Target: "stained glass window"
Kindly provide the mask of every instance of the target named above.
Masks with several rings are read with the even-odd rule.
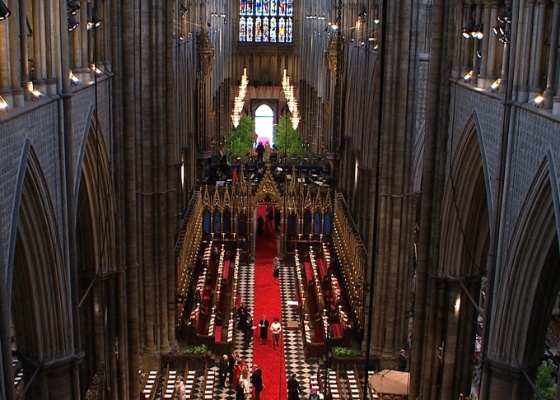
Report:
[[[292,43],[293,39],[293,26],[294,0],[239,0],[239,7],[240,16],[239,23],[239,42],[245,42],[268,43]]]

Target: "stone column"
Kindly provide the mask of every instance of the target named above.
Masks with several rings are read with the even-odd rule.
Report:
[[[489,399],[496,400],[522,400],[531,398],[533,393],[520,367],[499,361],[486,358],[484,370],[487,371],[488,379],[488,393],[486,397],[481,397],[481,400]]]
[[[552,30],[550,38],[550,50],[547,74],[547,86],[544,95],[544,102],[543,107],[549,109],[553,108],[553,98],[556,94],[555,84],[557,79],[556,74],[556,67],[558,51],[558,41],[560,21],[560,0],[554,0],[554,8],[552,22]]]
[[[486,39],[487,47],[486,52],[483,52],[483,60],[485,85],[479,87],[487,88],[493,82],[497,75],[496,70],[496,62],[500,54],[499,51],[498,40],[497,36],[493,34],[492,27],[497,23],[498,9],[499,1],[491,0],[488,5],[491,5],[490,17],[487,24],[487,41]],[[502,64],[506,59],[502,57]]]
[[[492,22],[496,20],[491,18],[496,10],[492,3],[492,0],[484,0],[485,2],[481,22],[483,25],[485,32],[483,39],[480,42],[480,50],[481,55],[480,64],[480,71],[477,82],[477,87],[481,88],[485,88],[489,86],[488,82],[491,81],[492,77],[488,75],[488,65],[495,52],[491,51],[491,44],[496,40],[491,30]]]
[[[13,384],[14,380],[14,373],[12,363],[12,338],[10,334],[10,318],[11,312],[8,307],[7,300],[7,296],[0,296],[0,357],[1,366],[0,367],[0,382],[6,382],[10,383],[2,386],[7,399],[15,399],[15,389]],[[2,287],[3,293],[7,293],[3,284]]]
[[[520,14],[519,25],[522,28],[517,36],[520,40],[518,41],[516,62],[519,73],[519,79],[517,87],[519,91],[517,97],[520,102],[526,102],[529,97],[529,74],[531,63],[530,56],[532,47],[533,25],[533,20],[535,0],[527,0],[526,6],[524,10],[524,19]],[[522,10],[521,5],[518,10]]]
[[[56,21],[58,21],[58,15],[56,10],[58,10],[58,2],[52,2],[45,5],[45,26],[44,30],[45,52],[45,81],[47,93],[48,95],[53,96],[57,94],[58,87],[56,78],[60,72],[58,67],[59,49],[55,44],[56,40],[59,36],[59,26],[57,29]]]
[[[9,62],[12,67],[8,68],[9,72],[9,91],[11,91],[11,102],[13,107],[24,107],[24,91],[21,86],[23,75],[21,59],[22,58],[20,41],[22,40],[18,37],[21,35],[20,27],[21,19],[19,21],[15,16],[20,14],[20,2],[15,2],[9,6],[11,6],[12,15],[1,23],[8,23],[9,34],[8,32],[8,42]]]
[[[34,86],[37,90],[44,92],[46,91],[46,83],[45,81],[46,75],[45,52],[46,54],[45,45],[45,15],[44,11],[45,7],[45,2],[40,0],[33,0],[32,11],[33,45],[34,74],[32,75]]]
[[[454,400],[458,398],[460,391],[456,381],[460,374],[457,373],[460,368],[460,364],[462,360],[457,360],[457,350],[463,347],[459,340],[459,319],[460,307],[467,306],[461,304],[461,288],[457,282],[448,282],[447,289],[447,297],[445,304],[441,311],[444,316],[445,325],[444,328],[445,334],[442,347],[440,351],[442,369],[441,400]]]
[[[537,15],[537,22],[535,26],[535,31],[533,36],[533,40],[531,58],[531,73],[529,85],[529,91],[530,89],[529,97],[531,99],[542,94],[543,90],[541,83],[543,57],[545,34],[546,2],[548,0],[538,0]]]
[[[123,365],[121,381],[129,383],[129,394],[122,398],[131,398],[136,396],[140,391],[138,379],[139,361],[139,289],[138,246],[138,225],[137,216],[138,212],[137,139],[137,129],[141,128],[137,117],[142,114],[137,97],[138,89],[136,76],[141,58],[138,33],[140,14],[140,0],[132,0],[122,3],[113,1],[113,5],[116,9],[115,15],[122,15],[122,42],[127,44],[121,48],[117,37],[114,38],[115,52],[115,59],[121,61],[116,64],[116,76],[120,77],[123,88],[122,99],[122,107],[125,111],[122,115],[122,149],[123,153],[122,176],[127,176],[124,180],[122,193],[124,200],[123,204],[125,229],[124,257],[125,265],[123,269],[125,274],[121,287],[126,288],[126,294],[123,300],[123,315],[126,315],[126,321],[121,320],[122,331],[127,333],[126,341],[122,340],[124,350],[120,353],[125,355]]]
[[[0,56],[0,94],[9,106],[13,106],[12,94],[10,90],[9,80],[10,76],[10,51],[4,51]],[[4,49],[8,49],[9,33],[8,28],[9,22],[5,20],[0,22],[0,48]]]
[[[478,55],[482,48],[482,39],[477,39],[473,38],[474,42],[472,57],[473,68],[472,81],[473,83],[478,84],[478,78],[480,74],[480,66],[481,62]],[[478,27],[483,21],[483,16],[484,5],[483,0],[477,0],[475,12],[475,21]]]

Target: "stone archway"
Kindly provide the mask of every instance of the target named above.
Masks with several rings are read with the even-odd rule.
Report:
[[[502,270],[501,274],[496,276],[496,304],[500,306],[492,311],[486,365],[483,386],[488,388],[488,393],[482,393],[488,399],[530,398],[533,393],[529,379],[534,379],[543,351],[547,329],[551,316],[554,303],[560,289],[558,270],[560,263],[559,227],[560,211],[558,195],[559,189],[554,178],[553,164],[547,159],[542,162],[529,190],[516,225],[511,227],[511,239],[503,253]]]
[[[26,162],[23,172],[17,212],[16,231],[11,277],[11,306],[15,338],[16,352],[23,365],[24,380],[29,387],[27,396],[39,399],[48,397],[53,398],[72,398],[78,384],[74,379],[74,368],[82,355],[75,352],[73,336],[73,303],[69,269],[62,250],[62,233],[59,227],[54,197],[50,191],[38,157],[32,148],[28,148],[25,156]]]
[[[470,393],[472,386],[478,387],[480,383],[480,362],[473,364],[473,354],[476,354],[476,343],[481,340],[482,327],[477,324],[481,314],[488,253],[491,237],[490,232],[491,208],[487,176],[474,117],[468,122],[452,156],[442,203],[442,226],[438,273],[438,297],[435,317],[439,325],[434,331],[436,344],[440,347],[441,362],[430,371],[425,372],[433,377],[439,376],[440,381],[438,398],[451,400]]]
[[[102,386],[107,385],[112,393],[117,391],[117,369],[114,349],[118,331],[124,332],[124,326],[119,326],[117,321],[122,324],[118,316],[117,305],[120,301],[114,296],[117,285],[116,227],[113,215],[117,215],[114,195],[111,181],[108,157],[103,137],[92,123],[83,150],[78,185],[76,215],[76,261],[79,277],[78,281],[80,334],[80,344],[85,353],[80,369],[81,386],[84,391],[92,385],[92,378],[97,374],[104,374],[106,381],[98,382]],[[120,341],[125,341],[122,333]]]
[[[256,224],[256,212],[260,203],[267,202],[275,203],[279,209],[283,217],[284,213],[284,204],[283,197],[280,192],[272,175],[270,168],[267,169],[258,189],[253,198],[251,208],[255,215],[253,219],[254,224]],[[280,246],[279,250],[281,254],[284,252],[285,246],[284,240],[285,224],[281,224],[280,242]],[[252,240],[253,246],[256,242],[256,225],[254,225],[252,231]]]

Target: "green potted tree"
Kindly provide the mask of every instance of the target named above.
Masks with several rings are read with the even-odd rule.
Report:
[[[296,129],[293,128],[289,112],[281,116],[276,127],[276,131],[275,144],[277,153],[281,156],[288,156],[292,157],[297,156],[305,156],[308,152],[299,136]]]
[[[226,150],[227,154],[237,157],[242,157],[251,153],[254,142],[253,136],[255,128],[255,121],[250,115],[243,114],[237,127],[233,129],[232,133],[226,140]]]

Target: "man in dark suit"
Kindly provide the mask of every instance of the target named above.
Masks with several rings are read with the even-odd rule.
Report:
[[[300,385],[296,378],[296,374],[292,374],[287,384],[288,392],[288,400],[299,400],[300,396],[302,392]]]
[[[406,351],[403,347],[400,351],[399,355],[398,364],[398,371],[406,371],[407,367]]]
[[[262,371],[255,363],[254,368],[254,370],[251,376],[251,382],[255,390],[255,395],[254,399],[259,400],[260,398],[260,393],[263,389],[264,387],[262,379]]]
[[[236,355],[234,350],[233,352],[229,354],[228,359],[228,365],[229,383],[232,384],[233,384],[234,374],[234,366],[236,362]]]
[[[228,374],[229,368],[228,355],[224,354],[220,360],[218,368],[219,370],[219,389],[224,388],[226,379]]]
[[[265,148],[262,142],[259,142],[259,143],[256,148],[258,158],[258,162],[261,163],[263,162],[263,157],[265,150]]]

